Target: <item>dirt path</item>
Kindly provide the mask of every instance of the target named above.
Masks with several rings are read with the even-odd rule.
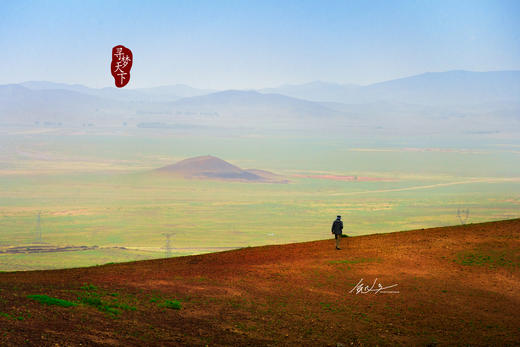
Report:
[[[487,183],[494,184],[492,183],[513,182],[520,182],[520,178],[487,178],[483,179],[476,179],[464,181],[449,182],[445,183],[440,183],[428,185],[416,186],[401,188],[386,189],[380,190],[373,190],[353,192],[339,193],[334,193],[328,195],[340,196],[359,195],[377,193],[394,192],[416,190],[429,189],[449,186],[470,184],[479,183]]]

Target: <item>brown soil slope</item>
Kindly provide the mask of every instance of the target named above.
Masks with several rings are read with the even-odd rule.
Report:
[[[345,238],[340,251],[336,251],[332,240],[250,248],[203,255],[66,270],[0,273],[0,345],[117,345],[247,345],[252,346],[275,345],[342,345],[520,345],[520,219],[507,221]],[[400,293],[356,293],[350,291],[361,279],[370,286],[377,277],[377,282]],[[40,304],[26,296],[40,294],[77,302],[73,307]],[[168,300],[179,299],[183,307],[179,310],[164,307]]]

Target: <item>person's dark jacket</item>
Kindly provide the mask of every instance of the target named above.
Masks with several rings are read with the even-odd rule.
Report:
[[[337,219],[333,222],[332,227],[332,229],[331,230],[333,234],[340,235],[342,234],[343,224],[343,223],[341,220]]]

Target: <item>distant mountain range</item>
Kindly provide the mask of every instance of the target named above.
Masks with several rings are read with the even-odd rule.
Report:
[[[263,122],[269,126],[276,123],[306,125],[324,124],[323,119],[352,120],[358,122],[369,122],[380,127],[401,125],[407,126],[424,118],[440,119],[469,117],[473,120],[478,119],[487,126],[498,117],[520,120],[520,71],[473,72],[465,71],[447,71],[449,72],[428,73],[365,86],[345,85],[323,82],[315,82],[299,85],[287,85],[276,88],[246,91],[242,90],[217,91],[206,89],[198,89],[183,85],[176,85],[142,89],[90,88],[84,86],[40,81],[25,82],[20,84],[0,85],[0,124],[32,124],[40,122],[59,123],[66,125],[91,124],[136,125],[145,123],[168,127],[172,124],[211,125],[235,124]]]
[[[263,92],[276,93],[297,98],[301,98],[313,101],[334,102],[352,104],[380,102],[398,102],[411,104],[432,105],[456,105],[479,104],[493,102],[520,102],[520,71],[504,71],[482,72],[458,71],[450,71],[446,72],[426,73],[419,75],[397,79],[365,86],[345,85],[323,82],[316,82],[300,85],[290,85],[260,90]]]
[[[155,172],[189,179],[206,179],[232,181],[254,182],[275,183],[289,183],[284,178],[269,171],[254,169],[242,169],[223,160],[213,156],[208,155],[196,157],[186,159],[171,165],[166,166],[155,170]]]
[[[152,102],[168,102],[187,97],[209,94],[217,91],[216,90],[206,89],[198,89],[185,85],[180,84],[150,88],[143,88],[133,89],[108,87],[99,89],[91,88],[82,85],[76,84],[71,85],[67,84],[42,81],[30,81],[18,84],[32,90],[66,90],[73,91],[109,99],[129,101]]]

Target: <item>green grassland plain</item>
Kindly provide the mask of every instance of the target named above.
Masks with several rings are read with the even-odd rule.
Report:
[[[515,140],[490,138],[484,141],[469,138],[462,142],[436,140],[441,146],[416,138],[403,139],[387,137],[383,139],[310,137],[294,134],[287,136],[274,134],[251,136],[242,133],[222,135],[134,130],[116,131],[110,130],[68,131],[57,129],[37,133],[19,129],[2,129],[0,141],[0,248],[38,243],[37,216],[41,212],[42,240],[49,245],[99,246],[95,250],[53,253],[15,254],[0,253],[0,271],[72,267],[162,257],[166,255],[166,234],[171,233],[170,256],[209,252],[220,249],[315,240],[330,237],[330,223],[338,213],[345,219],[345,232],[350,236],[456,224],[460,223],[457,209],[469,210],[468,223],[520,217],[520,148]],[[291,182],[287,184],[252,183],[188,180],[154,175],[151,170],[191,156],[212,154],[244,168],[266,169],[286,176]],[[327,174],[383,178],[383,181],[339,181],[311,178],[294,177],[295,173],[306,175]]]

